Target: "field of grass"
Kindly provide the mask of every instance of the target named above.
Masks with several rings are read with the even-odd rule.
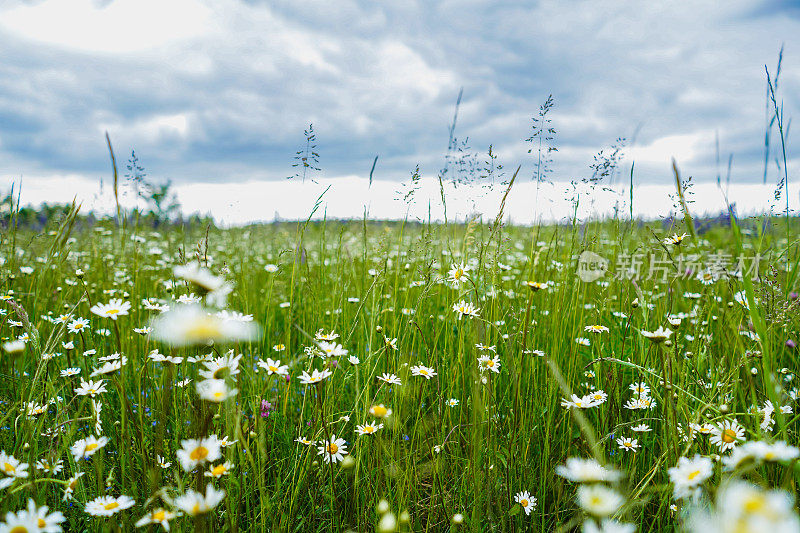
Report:
[[[695,234],[694,226],[618,221],[525,228],[478,220],[465,224],[342,222],[285,223],[232,229],[119,227],[111,219],[87,226],[68,218],[39,232],[5,226],[0,244],[1,335],[4,346],[0,361],[0,531],[132,531],[137,526],[175,531],[640,531],[799,531],[796,507],[798,423],[795,412],[798,331],[797,256],[790,253],[784,220],[756,219]],[[587,282],[577,272],[579,255],[588,249],[611,261],[609,273]],[[639,276],[630,278],[631,256]]]

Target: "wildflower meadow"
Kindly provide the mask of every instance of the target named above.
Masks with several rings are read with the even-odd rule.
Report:
[[[779,217],[735,218],[700,231],[688,208],[669,225],[620,219],[559,225],[505,226],[501,217],[464,223],[290,222],[234,228],[170,226],[160,229],[110,218],[89,222],[74,206],[39,232],[16,228],[13,203],[2,236],[2,357],[0,361],[0,504],[3,532],[168,530],[173,531],[673,531],[799,531],[795,500],[799,453],[797,416],[798,264],[794,220]],[[586,281],[578,260],[589,251],[609,263],[595,280]],[[644,256],[638,271],[614,258]],[[668,268],[649,270],[658,256]]]

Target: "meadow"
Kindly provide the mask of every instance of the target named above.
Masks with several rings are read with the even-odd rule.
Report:
[[[630,531],[800,532],[796,502],[798,463],[797,378],[798,300],[795,220],[777,217],[735,218],[701,228],[688,214],[667,224],[623,219],[518,227],[502,224],[502,207],[496,220],[472,219],[466,223],[342,221],[287,222],[226,229],[199,225],[151,227],[104,218],[89,223],[73,210],[39,230],[17,227],[8,212],[0,246],[2,356],[0,360],[0,531],[208,531]],[[584,270],[587,250],[608,261],[608,272]]]

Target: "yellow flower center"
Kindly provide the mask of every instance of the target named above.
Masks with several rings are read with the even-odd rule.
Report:
[[[106,312],[107,315],[114,315],[119,313],[121,311],[118,309],[108,309]]]
[[[194,461],[199,461],[204,459],[209,455],[209,450],[203,446],[199,446],[190,453],[189,458]]]
[[[85,449],[87,452],[95,450],[98,447],[98,443],[91,443],[87,445]]]
[[[698,470],[694,470],[696,471],[691,472],[687,477],[689,481],[693,481],[699,474],[700,476],[700,471]]]
[[[463,276],[464,272],[463,270],[459,268],[456,271],[454,274],[454,279],[458,280],[459,278]]]
[[[212,470],[212,474],[217,477],[222,475],[226,473],[227,469],[224,464],[216,466]]]
[[[523,498],[523,499],[520,500],[520,505],[524,508],[526,508],[528,506],[529,502],[528,500]]]
[[[489,367],[493,367],[495,363],[494,362],[493,360],[488,360],[487,359],[486,364]]]
[[[14,528],[10,530],[10,533],[27,533],[30,531],[24,526],[15,526]]]
[[[119,507],[119,503],[118,503],[114,501],[104,505],[104,509],[109,511],[115,509]]]
[[[186,333],[186,337],[192,339],[203,339],[214,338],[220,336],[220,329],[218,324],[213,320],[209,318],[204,318],[197,321],[197,322],[187,329]]]
[[[372,410],[375,416],[382,417],[383,417],[387,414],[387,410],[384,406],[380,405],[378,406],[374,406]]]
[[[277,372],[278,370],[278,368],[276,366],[270,365],[268,368],[270,372]]]
[[[41,518],[38,518],[37,520],[37,524],[39,528],[45,528],[47,524],[45,520]]]
[[[12,474],[16,472],[16,468],[11,464],[7,462],[3,465],[3,469],[6,473],[10,473]]]
[[[164,520],[166,516],[166,515],[165,511],[161,510],[157,510],[159,511],[154,512],[152,516],[152,520],[156,522],[159,522]]]
[[[746,500],[743,506],[744,510],[748,513],[755,513],[759,512],[763,509],[765,505],[764,498],[759,495],[754,495]]]
[[[328,453],[332,455],[337,453],[339,449],[338,445],[335,443],[330,443],[328,447]]]
[[[196,502],[192,508],[192,512],[191,513],[192,515],[196,515],[199,514],[200,510],[200,504]]]
[[[735,431],[731,429],[726,429],[721,432],[721,438],[722,442],[727,443],[731,443],[735,442],[737,435]]]

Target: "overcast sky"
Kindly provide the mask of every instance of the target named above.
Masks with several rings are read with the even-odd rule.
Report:
[[[454,104],[461,87],[464,91],[456,135],[480,153],[491,144],[507,169],[522,164],[522,175],[529,180],[534,168],[524,139],[530,135],[531,118],[550,93],[555,98],[551,125],[557,130],[553,180],[564,181],[588,176],[592,155],[621,137],[628,138],[626,165],[635,160],[637,184],[668,184],[670,156],[699,181],[716,180],[716,135],[723,161],[733,154],[733,183],[761,183],[765,118],[765,63],[774,70],[781,44],[786,46],[779,91],[788,119],[798,108],[800,71],[800,2],[790,0],[678,2],[462,0],[458,1],[118,0],[1,0],[0,17],[0,175],[6,184],[21,177],[31,191],[45,190],[48,199],[66,198],[110,175],[103,132],[108,131],[122,163],[134,148],[152,179],[171,179],[184,190],[191,184],[258,184],[258,191],[270,191],[268,184],[292,174],[292,156],[303,143],[303,129],[314,123],[323,178],[328,183],[366,177],[377,154],[376,181],[405,180],[418,163],[425,178],[434,179],[443,162]],[[69,176],[77,185],[58,187],[59,180]],[[769,181],[774,184],[778,172],[771,163]]]

